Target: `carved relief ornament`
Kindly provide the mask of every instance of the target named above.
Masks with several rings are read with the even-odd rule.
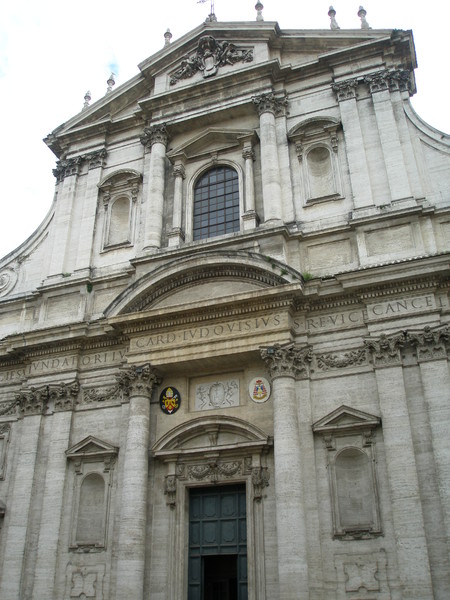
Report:
[[[370,94],[386,90],[391,91],[410,91],[410,72],[403,69],[391,69],[377,72],[364,77],[364,81],[369,87]]]
[[[355,78],[347,80],[333,83],[331,87],[336,94],[338,102],[350,99],[356,99],[357,95],[356,91],[358,84],[358,80]]]
[[[450,329],[449,324],[432,329],[430,326],[426,326],[422,331],[410,331],[406,332],[406,341],[415,347],[417,352],[417,359],[420,361],[443,359],[447,358],[447,346],[450,341]]]
[[[208,35],[200,38],[195,52],[183,58],[179,67],[170,75],[170,85],[174,85],[183,79],[189,78],[198,72],[202,73],[203,78],[207,78],[216,75],[220,67],[227,65],[233,65],[239,62],[249,62],[253,61],[253,48],[239,47],[227,41],[220,42],[212,36]]]
[[[106,149],[102,147],[102,149],[67,159],[57,161],[55,169],[52,171],[58,183],[62,181],[65,177],[79,174],[82,164],[87,160],[89,169],[95,168],[103,166],[107,153]]]
[[[168,142],[169,136],[165,122],[164,124],[154,125],[144,129],[143,133],[141,134],[140,139],[141,143],[147,148],[151,148],[152,145],[156,143],[160,143],[166,146]]]
[[[19,407],[19,413],[23,416],[42,414],[50,414],[53,412],[68,411],[73,410],[74,404],[79,392],[79,385],[77,380],[68,384],[64,383],[47,385],[39,388],[32,388],[18,392],[15,396],[15,400]]]
[[[402,332],[391,335],[381,334],[380,338],[371,338],[364,340],[364,344],[371,354],[372,356],[374,367],[385,366],[396,366],[401,365],[401,349],[405,343],[405,334]]]
[[[119,387],[123,392],[125,396],[131,397],[136,396],[146,396],[150,399],[154,385],[158,385],[161,380],[151,365],[147,364],[148,365],[130,367],[121,371],[117,376],[117,380]]]
[[[279,98],[277,97],[271,92],[267,93],[264,93],[252,98],[253,105],[254,104],[259,116],[260,116],[264,113],[269,112],[276,116],[282,114],[284,110],[288,103],[287,97]]]
[[[261,356],[272,378],[283,377],[305,378],[309,377],[309,366],[313,357],[311,346],[300,346],[294,343],[288,343],[283,345],[277,344],[273,346],[261,348]]]
[[[359,349],[342,353],[325,353],[316,355],[317,367],[323,371],[348,367],[359,366],[367,364],[367,348],[361,348]]]

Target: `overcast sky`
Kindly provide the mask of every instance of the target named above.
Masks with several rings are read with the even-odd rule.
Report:
[[[92,103],[104,95],[110,70],[115,71],[117,86],[138,73],[137,64],[163,47],[165,29],[170,28],[174,41],[204,21],[210,10],[210,0],[203,4],[190,0],[155,1],[133,0],[118,3],[113,0],[78,0],[74,3],[51,0],[23,0],[3,3],[0,27],[0,166],[1,172],[0,258],[14,249],[38,227],[50,208],[54,191],[54,179],[52,173],[56,159],[42,140],[48,133],[80,111],[86,90],[91,90]],[[367,20],[372,28],[413,29],[419,66],[416,72],[418,93],[412,98],[412,104],[420,116],[435,128],[450,134],[450,78],[448,72],[449,46],[448,38],[449,24],[448,0],[424,1],[414,0],[366,0]],[[265,5],[263,16],[266,21],[278,21],[281,29],[329,29],[329,1],[262,0]],[[215,13],[219,21],[252,21],[256,19],[255,0],[215,0]],[[341,29],[359,28],[358,1],[336,0],[334,6]]]

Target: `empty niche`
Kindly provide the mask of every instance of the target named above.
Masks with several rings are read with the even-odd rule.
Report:
[[[89,473],[83,480],[80,487],[75,541],[77,545],[93,545],[98,544],[104,539],[105,515],[105,482],[103,476],[97,473]]]

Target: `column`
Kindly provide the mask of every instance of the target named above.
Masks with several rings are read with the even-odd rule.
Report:
[[[276,98],[273,93],[266,93],[253,98],[254,103],[258,112],[260,120],[261,164],[263,193],[264,215],[264,221],[276,225],[282,223],[282,202],[280,170],[278,154],[275,115],[280,114],[287,102],[287,99],[281,100]]]
[[[433,453],[438,477],[438,486],[441,503],[443,509],[446,538],[450,540],[450,438],[449,434],[450,426],[450,377],[446,345],[450,339],[450,327],[446,325],[431,329],[428,325],[422,332],[407,332],[407,340],[416,347],[422,382],[424,398],[429,420],[432,438]]]
[[[168,235],[169,241],[169,247],[180,246],[184,238],[182,231],[182,216],[183,194],[183,181],[185,178],[185,169],[183,163],[177,162],[173,168],[173,174],[175,179],[173,207],[172,230]]]
[[[69,447],[73,402],[78,393],[78,386],[75,382],[72,386],[54,386],[50,388],[49,400],[54,403],[54,414],[45,418],[51,420],[51,430],[44,487],[42,508],[38,541],[35,574],[32,596],[33,600],[47,600],[53,597],[62,511],[64,496],[64,486],[67,467],[67,460],[65,452]]]
[[[119,384],[129,398],[129,414],[123,464],[121,511],[117,552],[118,551],[116,600],[143,600],[146,538],[148,474],[148,458],[150,402],[153,387],[157,382],[157,376],[150,365],[139,367],[132,367],[119,375]]]
[[[383,335],[376,339],[368,339],[364,342],[372,355],[378,391],[383,428],[383,434],[386,456],[387,469],[400,580],[402,585],[403,597],[412,600],[432,600],[433,595],[428,554],[424,526],[419,485],[410,425],[400,352],[405,340],[403,333],[390,336]]]
[[[53,240],[51,254],[49,258],[48,275],[53,276],[61,275],[65,270],[65,259],[68,248],[67,245],[70,240],[70,234],[72,223],[72,215],[74,202],[76,194],[78,175],[81,167],[82,157],[78,157],[59,161],[56,168],[53,172],[57,179],[57,192],[54,218],[51,227]]]
[[[83,200],[83,204],[80,231],[77,245],[75,271],[88,270],[90,266],[91,254],[93,245],[98,195],[99,191],[98,187],[102,174],[102,169],[107,150],[103,149],[90,153],[84,157],[88,162],[88,168],[86,188]]]
[[[372,97],[378,129],[391,195],[391,201],[406,199],[412,197],[405,164],[396,121],[394,115],[390,94],[390,87],[395,84],[395,78],[392,72],[388,71],[383,71],[363,78],[368,85]]]
[[[307,600],[309,596],[305,510],[301,476],[303,468],[301,455],[295,379],[309,374],[309,365],[312,355],[309,347],[300,347],[291,343],[261,349],[261,355],[272,378],[272,392],[274,411],[274,447],[275,469],[276,515],[278,550],[279,600]]]
[[[245,162],[245,209],[242,217],[244,230],[254,229],[258,224],[259,220],[255,208],[255,196],[254,181],[253,162],[255,159],[255,154],[250,142],[245,143],[242,155]]]
[[[38,450],[43,407],[43,403],[36,393],[25,392],[18,395],[19,410],[23,418],[20,424],[20,436],[17,447],[20,448],[14,468],[14,479],[11,496],[7,508],[8,519],[3,530],[5,553],[2,568],[3,576],[0,581],[0,599],[5,600],[21,600],[23,596],[21,586],[28,540],[28,525],[31,506],[34,499],[32,494]]]
[[[353,194],[353,200],[355,209],[366,209],[371,206],[373,206],[372,189],[361,127],[356,99],[357,95],[357,87],[358,83],[356,79],[351,79],[332,84],[332,89],[336,93],[339,104],[349,166],[350,176]]]
[[[168,140],[168,134],[165,124],[153,126],[144,130],[141,140],[145,147],[151,149],[150,163],[148,175],[146,203],[146,211],[145,232],[144,249],[153,250],[160,248],[162,235],[165,180],[165,167],[166,147]]]

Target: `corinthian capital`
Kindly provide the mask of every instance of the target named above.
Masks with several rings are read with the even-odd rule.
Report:
[[[355,78],[331,84],[331,86],[336,95],[339,102],[350,99],[353,99],[357,97],[356,89],[357,89],[358,82],[356,78]]]
[[[381,334],[380,338],[370,338],[363,341],[367,349],[371,352],[374,366],[396,366],[401,364],[401,354],[400,352],[405,343],[405,336],[403,332],[392,335]]]
[[[309,365],[312,359],[312,352],[311,347],[305,346],[301,347],[294,343],[281,344],[275,344],[274,346],[266,347],[260,349],[261,355],[272,378],[282,377],[307,378],[309,375]]]
[[[130,397],[137,396],[146,396],[150,399],[154,385],[158,385],[160,383],[160,379],[151,365],[147,364],[142,366],[135,366],[122,370],[117,376],[118,387],[122,389],[124,396]]]
[[[385,90],[392,91],[409,91],[410,87],[410,75],[409,71],[402,69],[390,69],[377,72],[364,77],[364,82],[369,86],[369,90],[371,94]]]
[[[156,143],[160,143],[166,146],[168,141],[168,134],[167,129],[165,124],[161,124],[159,125],[155,125],[148,128],[145,128],[143,133],[141,134],[140,139],[141,143],[146,147],[151,148],[152,145]]]
[[[408,331],[406,334],[406,338],[407,342],[416,347],[418,360],[421,361],[441,359],[447,357],[447,346],[450,341],[450,329],[449,325],[444,325],[433,329],[427,325],[422,331]]]
[[[275,115],[281,114],[288,103],[287,98],[277,98],[272,92],[261,94],[252,98],[252,100],[255,106],[259,116],[261,116],[263,113],[270,112]]]

